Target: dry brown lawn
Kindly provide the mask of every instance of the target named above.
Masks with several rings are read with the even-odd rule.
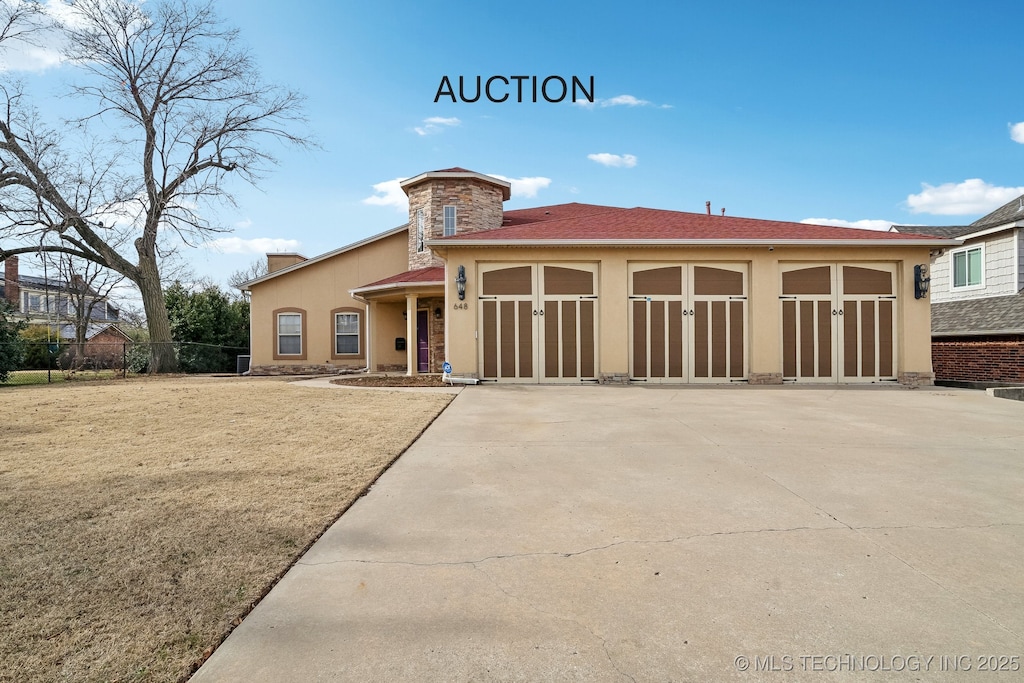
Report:
[[[418,435],[449,402],[450,395],[306,388],[266,379],[193,379],[125,380],[101,384],[0,388],[0,681],[173,681],[186,677],[301,553]]]

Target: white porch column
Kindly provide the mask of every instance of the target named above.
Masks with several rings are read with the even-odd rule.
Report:
[[[377,338],[374,328],[374,323],[377,313],[377,301],[371,301],[367,303],[365,326],[366,336],[365,361],[368,372],[374,372],[373,359],[374,351]]]
[[[415,294],[406,294],[407,316],[406,344],[407,366],[407,375],[411,376],[418,374],[418,345],[416,335],[417,298]]]

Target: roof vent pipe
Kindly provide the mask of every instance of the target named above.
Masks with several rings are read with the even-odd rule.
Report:
[[[724,218],[726,211],[725,207],[722,207],[721,210],[721,214]]]
[[[711,201],[706,201],[706,207],[707,215],[711,215]]]

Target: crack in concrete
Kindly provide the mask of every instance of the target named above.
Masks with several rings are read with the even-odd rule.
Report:
[[[759,474],[844,527],[858,534],[868,542],[922,578],[931,583],[942,591],[983,617],[995,626],[1018,639],[1023,636],[999,621],[990,614],[909,561],[883,545],[863,532],[869,530],[900,529],[914,528],[925,529],[940,529],[953,530],[977,528],[987,528],[999,526],[1022,526],[1014,523],[995,523],[987,525],[951,527],[900,526],[886,527],[855,527],[839,519],[835,515],[786,486],[768,474],[760,470],[749,463],[743,463]]]
[[[469,565],[473,566],[494,560],[517,559],[533,557],[554,557],[569,558],[626,545],[670,544],[694,539],[766,533],[785,533],[801,531],[832,531],[841,530],[837,527],[819,527],[801,526],[788,528],[770,528],[699,533],[678,536],[665,539],[656,539],[636,540],[628,539],[574,551],[542,551],[493,555],[475,559],[426,562],[417,562],[401,560],[375,560],[354,558],[315,562],[300,560],[295,564],[306,566],[322,566],[348,563],[429,567],[436,566],[452,566]]]
[[[496,560],[519,559],[534,557],[552,557],[569,558],[626,545],[643,545],[666,544],[723,536],[753,535],[767,533],[787,533],[805,531],[839,531],[846,530],[856,532],[882,530],[964,530],[1003,527],[1023,527],[1024,523],[997,523],[974,525],[942,526],[910,525],[876,526],[856,526],[850,525],[791,491],[795,495],[840,525],[823,527],[805,526],[782,528],[767,528],[687,534],[664,539],[627,539],[573,551],[541,551],[490,555],[474,559],[422,562],[403,560],[379,560],[351,558],[318,562],[299,560],[296,564],[306,566],[322,566],[347,563],[426,567],[476,565]],[[874,540],[864,537],[874,545],[879,545]],[[783,485],[779,484],[783,489],[790,490]],[[773,480],[768,474],[763,476]]]

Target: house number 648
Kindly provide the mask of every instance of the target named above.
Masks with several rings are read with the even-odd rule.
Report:
[[[453,304],[453,310],[468,310],[469,306],[468,302],[458,302]]]

